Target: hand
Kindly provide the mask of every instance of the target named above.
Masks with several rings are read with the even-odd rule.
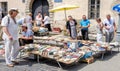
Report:
[[[110,29],[108,26],[104,27],[108,30]]]
[[[8,39],[13,40],[13,37],[11,36],[8,37],[10,38]]]
[[[69,30],[67,30],[67,33],[70,34]]]

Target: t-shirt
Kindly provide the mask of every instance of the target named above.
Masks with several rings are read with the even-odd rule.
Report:
[[[43,24],[42,23],[42,17],[36,16],[36,21],[37,25]]]
[[[115,31],[114,30],[114,25],[115,21],[111,16],[110,20],[106,19],[105,19],[103,23],[106,27],[111,28],[108,30],[107,28],[106,31],[111,32]]]
[[[45,26],[46,24],[50,24],[50,20],[49,16],[45,16],[43,21],[44,21]]]
[[[20,25],[22,25],[23,24],[25,20],[24,19],[26,18],[22,18],[18,20],[17,19],[17,23]]]
[[[8,28],[8,31],[11,35],[13,37],[13,40],[18,40],[18,24],[14,22],[14,20],[10,17],[10,15],[5,16],[2,20],[1,26],[4,26]],[[6,33],[4,33],[4,31],[3,31],[3,39],[9,39],[9,37],[6,35]],[[9,19],[9,20],[8,19]],[[8,22],[9,21],[9,22]]]
[[[80,25],[83,27],[85,27],[89,25],[90,23],[90,21],[86,19],[87,20],[84,20],[80,21]],[[88,30],[88,28],[83,28],[83,30]]]
[[[34,34],[33,31],[28,29],[27,32],[22,32],[22,35],[26,37],[34,36],[32,35]]]

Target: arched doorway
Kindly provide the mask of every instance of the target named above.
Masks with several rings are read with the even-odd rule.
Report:
[[[32,9],[33,19],[35,19],[35,17],[39,11],[40,13],[41,11],[42,17],[45,12],[48,16],[49,14],[49,4],[47,0],[34,0],[32,4]]]

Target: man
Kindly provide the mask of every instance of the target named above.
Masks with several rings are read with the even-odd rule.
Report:
[[[43,20],[45,28],[48,28],[48,31],[53,31],[51,29],[50,20],[49,16],[47,16],[46,12],[44,15],[44,20]]]
[[[14,8],[12,8],[11,10],[10,8],[9,14],[2,19],[2,23],[1,24],[3,31],[3,39],[5,43],[5,59],[7,66],[12,67],[15,65],[13,64],[17,64],[19,63],[15,61],[17,56],[19,52],[18,53],[19,48],[18,33],[18,24],[16,22],[15,16],[16,17],[18,13],[18,9]]]
[[[117,28],[116,27],[115,21],[110,15],[109,13],[107,16],[106,14],[106,18],[103,23],[105,28],[105,32],[106,42],[110,43],[113,39],[114,37],[114,31],[115,33]]]
[[[22,36],[19,38],[20,46],[24,46],[22,45],[33,43],[33,31],[29,29],[28,29],[26,24],[23,24],[22,27]]]
[[[87,18],[86,20],[86,15],[83,15],[82,17],[82,21],[80,21],[80,25],[81,29],[82,37],[83,40],[89,40],[88,33],[88,29],[90,26],[90,22]]]

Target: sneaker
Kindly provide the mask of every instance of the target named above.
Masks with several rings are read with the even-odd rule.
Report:
[[[12,62],[14,65],[18,65],[20,63],[16,61],[12,61]]]
[[[14,64],[7,64],[8,67],[14,67]]]

